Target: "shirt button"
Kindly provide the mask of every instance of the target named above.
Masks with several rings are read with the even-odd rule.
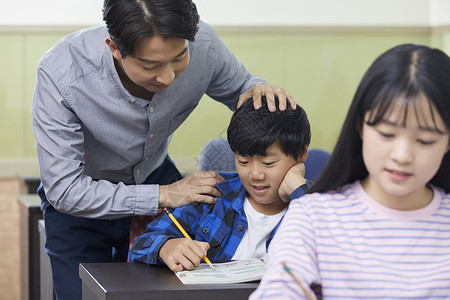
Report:
[[[154,134],[150,134],[149,137],[150,139],[154,137]]]
[[[154,112],[154,108],[153,107],[149,107],[149,111],[150,113]]]
[[[228,259],[224,256],[222,256],[221,259],[222,262],[224,262]]]
[[[148,161],[149,157],[145,157],[145,161]]]
[[[140,173],[140,169],[137,169],[136,174],[139,175]]]
[[[203,233],[207,234],[209,231],[210,230],[206,227],[204,228],[203,229]]]
[[[243,230],[243,226],[242,225],[238,225],[237,228],[238,231],[242,231]]]

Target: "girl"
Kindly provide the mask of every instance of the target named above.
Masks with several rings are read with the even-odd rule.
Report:
[[[311,188],[308,195],[293,201],[269,249],[270,262],[259,287],[250,299],[270,298],[277,299],[305,299],[305,294],[299,286],[298,281],[310,286],[322,285],[323,299],[447,299],[450,295],[450,192],[449,130],[450,126],[450,58],[441,51],[418,45],[401,45],[389,50],[376,59],[363,78],[356,92],[336,146],[325,169]],[[290,274],[283,268],[283,263],[290,268]]]

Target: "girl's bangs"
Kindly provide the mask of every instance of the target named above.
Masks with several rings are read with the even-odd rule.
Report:
[[[432,100],[425,96],[422,92],[409,91],[394,94],[381,96],[372,102],[373,108],[368,110],[368,117],[365,121],[368,125],[373,126],[383,120],[386,120],[394,110],[394,105],[396,108],[401,104],[401,116],[399,121],[399,125],[406,126],[407,118],[409,110],[413,109],[413,113],[419,125],[419,128],[427,129],[431,128],[437,132],[443,134],[443,129],[438,127],[436,121],[436,109]]]

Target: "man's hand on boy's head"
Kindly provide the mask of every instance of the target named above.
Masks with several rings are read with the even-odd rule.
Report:
[[[160,207],[176,208],[193,202],[201,202],[211,204],[216,202],[215,197],[223,197],[225,196],[214,186],[219,182],[226,180],[217,173],[212,171],[208,171],[206,172],[195,172],[176,182],[168,185],[160,185],[159,190],[160,194],[159,200]]]
[[[197,241],[185,238],[176,238],[167,240],[161,248],[160,247],[159,255],[162,261],[174,272],[178,272],[184,270],[182,269],[192,270],[197,267],[200,263],[203,256],[205,256],[210,246],[207,242]]]
[[[238,102],[237,107],[238,108],[248,99],[252,97],[253,99],[254,107],[257,111],[261,106],[261,97],[265,95],[268,105],[269,111],[273,112],[276,111],[275,102],[275,94],[279,100],[279,110],[282,111],[286,109],[286,101],[290,101],[289,102],[291,106],[295,111],[296,107],[296,104],[292,96],[283,89],[273,85],[267,84],[255,84],[253,87],[241,95]]]
[[[290,202],[290,195],[300,186],[306,183],[306,179],[304,178],[305,174],[305,167],[304,163],[299,162],[290,168],[284,177],[283,181],[282,181],[278,190],[278,193],[284,202]]]

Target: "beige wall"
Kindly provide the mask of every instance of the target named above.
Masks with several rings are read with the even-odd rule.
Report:
[[[21,179],[13,177],[0,178],[0,257],[2,258],[0,261],[0,299],[11,300],[20,299],[20,274],[21,266],[24,262],[20,258],[20,220],[19,205],[17,196],[25,191],[25,187]],[[21,246],[27,247],[26,244]]]

